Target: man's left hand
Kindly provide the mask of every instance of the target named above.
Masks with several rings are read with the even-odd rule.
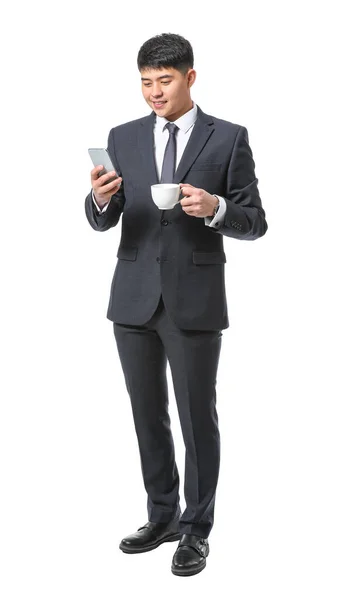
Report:
[[[204,190],[193,186],[187,183],[180,183],[180,188],[184,197],[180,202],[181,206],[185,213],[191,216],[203,218],[204,217],[212,217],[214,209],[218,204],[218,199]]]

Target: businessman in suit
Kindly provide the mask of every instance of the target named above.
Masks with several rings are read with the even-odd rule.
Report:
[[[141,78],[143,96],[152,111],[149,115],[110,129],[108,140],[108,150],[116,171],[99,176],[102,165],[91,170],[92,189],[85,200],[86,217],[96,231],[105,231],[117,225],[122,214],[121,237],[111,287],[107,318],[112,321],[119,356],[132,409],[147,497],[148,522],[122,540],[120,546],[124,553],[137,553],[152,550],[167,541],[179,541],[170,567],[175,575],[194,575],[205,567],[209,549],[208,537],[212,528],[220,457],[220,439],[216,406],[216,378],[223,330],[229,327],[225,288],[223,235],[239,240],[255,240],[265,234],[267,226],[254,171],[255,166],[246,128],[206,114],[191,100],[191,88],[196,78],[192,47],[187,40],[177,34],[163,34],[147,40],[139,50],[137,63]],[[179,478],[170,426],[166,372],[167,360],[170,365],[178,411],[186,450],[184,491],[186,507],[182,515],[180,509]],[[180,183],[182,200],[171,210],[159,210],[152,200],[150,186],[159,182]]]

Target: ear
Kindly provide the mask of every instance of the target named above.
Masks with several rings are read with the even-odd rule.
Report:
[[[197,75],[195,70],[194,69],[190,69],[187,73],[187,78],[188,86],[191,87],[195,81],[196,79],[196,75]]]

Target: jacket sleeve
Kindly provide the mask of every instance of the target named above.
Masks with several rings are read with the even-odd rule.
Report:
[[[226,196],[223,196],[226,202],[226,212],[222,221],[216,229],[211,227],[212,231],[237,239],[248,240],[254,240],[263,236],[266,232],[268,228],[257,185],[258,181],[255,175],[255,163],[253,159],[252,151],[249,145],[248,133],[246,127],[240,126],[236,138],[233,148],[230,161],[227,172]]]
[[[85,210],[86,216],[92,228],[97,231],[105,231],[116,225],[120,218],[125,203],[124,188],[124,182],[123,179],[120,188],[111,198],[106,210],[100,213],[97,209],[92,198],[92,189],[85,199]],[[108,144],[107,148],[118,176],[122,175],[117,159],[114,146],[113,137],[113,131],[111,128],[108,138]]]

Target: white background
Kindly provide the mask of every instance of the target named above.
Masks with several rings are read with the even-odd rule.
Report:
[[[354,273],[354,137],[351,48],[350,2],[234,2],[122,3],[102,2],[18,2],[2,13],[1,176],[1,365],[1,595],[4,600],[33,597],[38,599],[194,598],[236,597],[245,600],[354,599],[354,319],[353,277]],[[222,450],[220,478],[207,568],[194,578],[173,577],[169,566],[177,544],[164,544],[153,552],[130,557],[117,549],[121,538],[146,523],[146,499],[130,407],[110,321],[105,317],[122,224],[102,234],[90,228],[84,213],[84,200],[90,189],[91,162],[86,148],[106,145],[111,127],[151,113],[142,96],[136,60],[139,48],[147,39],[163,31],[183,34],[193,44],[197,77],[191,96],[204,112],[247,127],[269,229],[265,237],[250,243],[224,237],[230,329],[224,330],[217,385]],[[172,421],[182,481],[184,452],[169,370]]]

